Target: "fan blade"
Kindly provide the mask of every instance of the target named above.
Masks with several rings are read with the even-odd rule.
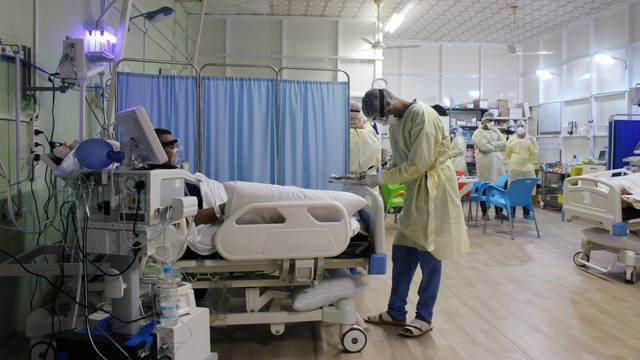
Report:
[[[422,46],[418,45],[400,45],[396,46],[385,46],[385,49],[397,49],[414,48],[419,48]]]
[[[507,53],[491,54],[483,55],[483,57],[492,57],[503,56],[512,55],[516,55],[516,53],[512,53],[508,52]]]
[[[554,53],[550,52],[519,52],[516,54],[526,56],[542,56],[551,55]]]
[[[372,46],[374,45],[374,41],[368,39],[363,37],[360,38],[360,39]]]

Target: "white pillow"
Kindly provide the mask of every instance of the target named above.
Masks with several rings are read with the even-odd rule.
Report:
[[[307,201],[334,201],[342,205],[349,216],[353,216],[356,212],[366,206],[367,202],[361,197],[352,193],[347,192],[305,189],[292,186],[284,186],[258,183],[254,183],[234,181],[235,182],[225,182],[224,187],[228,197],[228,201],[225,206],[225,220],[232,214],[248,204],[268,202]]]
[[[350,299],[363,289],[367,284],[359,278],[352,275],[345,269],[338,269],[330,271],[331,278],[321,281],[318,285],[300,290],[296,291],[293,295],[293,308],[297,311],[310,311],[332,304],[342,299]]]

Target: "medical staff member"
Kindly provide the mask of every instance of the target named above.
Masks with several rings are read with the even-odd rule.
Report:
[[[466,157],[467,145],[465,140],[463,136],[463,130],[459,127],[455,127],[450,130],[451,138],[451,144],[452,150],[451,155],[455,170],[462,172],[466,175],[468,175],[467,167],[466,162]]]
[[[377,175],[367,175],[360,184],[376,187],[380,184],[405,183],[407,187],[404,206],[394,241],[392,257],[393,263],[392,286],[387,311],[367,318],[367,322],[401,326],[400,335],[410,337],[419,336],[433,330],[432,319],[441,277],[441,261],[453,258],[470,250],[453,164],[450,160],[450,139],[439,116],[431,107],[416,101],[409,102],[397,97],[387,89],[372,89],[365,94],[361,105],[364,115],[378,122],[390,124],[390,141],[393,154],[391,165]],[[406,323],[406,304],[411,281],[419,264],[423,276],[418,291],[419,298],[415,318]]]
[[[494,183],[503,173],[503,158],[501,152],[505,150],[507,143],[505,137],[501,134],[499,130],[494,128],[493,124],[495,120],[493,114],[486,112],[481,121],[482,125],[474,133],[472,139],[475,149],[477,176],[480,181]],[[502,208],[496,207],[496,219],[509,219],[502,212]],[[487,208],[485,202],[480,202],[483,220],[487,218]]]
[[[535,164],[538,160],[538,145],[535,139],[533,138],[526,139],[526,131],[524,127],[518,127],[516,130],[516,136],[509,139],[506,149],[506,155],[509,160],[510,181],[523,178],[536,178],[534,167]],[[528,219],[532,219],[530,213],[530,209],[523,207],[523,216]],[[515,207],[512,211],[512,214],[515,218]]]
[[[350,101],[350,116],[349,120],[350,136],[350,174],[357,175],[364,173],[369,174],[376,174],[381,165],[381,146],[376,133],[372,126],[366,120],[361,110],[361,106],[358,102]]]

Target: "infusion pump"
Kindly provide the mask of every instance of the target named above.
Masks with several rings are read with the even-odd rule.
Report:
[[[161,170],[126,170],[109,172],[91,173],[86,176],[89,217],[87,227],[88,251],[94,253],[121,255],[130,254],[132,247],[147,247],[148,240],[158,240],[169,224],[173,226],[171,230],[181,232],[180,227],[186,217],[195,215],[197,211],[197,198],[185,195],[185,183],[194,181],[191,175],[183,170],[175,169]],[[79,204],[81,210],[84,204]]]

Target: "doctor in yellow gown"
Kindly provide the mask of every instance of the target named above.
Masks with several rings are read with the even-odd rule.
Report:
[[[381,123],[389,123],[390,142],[393,154],[392,165],[377,175],[369,175],[361,183],[374,187],[381,184],[405,183],[407,187],[404,206],[394,241],[392,258],[393,262],[392,287],[387,311],[367,318],[369,322],[404,326],[400,331],[400,335],[411,337],[423,335],[433,328],[431,324],[441,276],[441,261],[451,259],[470,250],[454,167],[451,161],[451,146],[449,137],[438,114],[431,107],[416,101],[410,102],[397,98],[388,89],[372,89],[365,94],[362,103],[362,109],[365,116]],[[411,282],[418,264],[421,268],[422,277],[418,291],[419,299],[414,320],[406,322],[406,300]]]

